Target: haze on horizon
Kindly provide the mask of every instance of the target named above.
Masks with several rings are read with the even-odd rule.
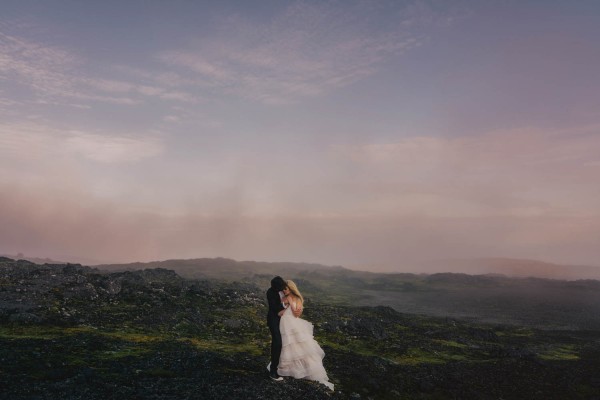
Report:
[[[565,264],[600,265],[600,3],[596,1],[380,1],[260,1],[170,2],[138,0],[125,2],[9,1],[0,4],[0,253],[101,262],[124,262],[223,256],[240,260],[295,261],[394,270],[428,259],[495,257],[525,258]]]

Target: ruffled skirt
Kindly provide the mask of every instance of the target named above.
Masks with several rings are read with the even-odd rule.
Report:
[[[280,329],[282,340],[282,348],[278,370],[278,374],[282,376],[288,376],[300,379],[307,379],[317,381],[325,385],[333,391],[334,385],[330,383],[322,362],[325,355],[324,351],[314,339],[313,334],[313,324],[303,319],[294,317],[289,308],[280,319]]]

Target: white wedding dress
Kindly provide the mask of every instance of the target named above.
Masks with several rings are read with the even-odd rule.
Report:
[[[291,309],[296,309],[296,303],[293,301],[285,311],[280,321],[280,330],[282,338],[282,347],[278,369],[278,374],[282,376],[288,376],[300,379],[307,379],[317,381],[325,385],[333,391],[334,385],[330,383],[322,361],[325,355],[325,353],[313,337],[313,324],[303,319],[295,317]]]

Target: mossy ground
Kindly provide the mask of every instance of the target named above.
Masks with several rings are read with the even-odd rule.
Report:
[[[399,313],[388,307],[357,307],[342,303],[307,300],[304,317],[315,325],[315,337],[327,353],[323,363],[337,390],[332,394],[316,383],[288,379],[279,387],[268,379],[265,366],[269,361],[270,336],[265,322],[266,310],[264,290],[250,284],[182,280],[167,274],[164,282],[152,272],[117,275],[122,281],[119,293],[104,293],[90,298],[74,296],[65,286],[48,291],[42,304],[31,312],[39,313],[41,322],[15,322],[6,317],[0,327],[0,387],[5,398],[18,399],[45,398],[80,399],[134,398],[139,399],[229,399],[233,398],[344,399],[355,397],[378,399],[585,399],[600,395],[600,331],[552,331],[505,324],[486,324],[468,320]],[[115,277],[79,274],[76,278],[99,288]],[[374,280],[368,284],[378,287],[391,284]],[[329,285],[340,287],[349,283],[342,280]],[[421,290],[418,283],[406,289]],[[305,280],[304,286],[317,290]]]
[[[581,362],[581,353],[586,351],[586,340],[575,333],[534,331],[515,327],[503,327],[498,335],[497,327],[400,314],[378,309],[322,306],[318,312],[316,308],[307,312],[316,326],[316,338],[326,350],[325,365],[342,398],[353,392],[383,399],[402,398],[441,399],[452,398],[454,392],[462,393],[463,398],[475,398],[489,384],[487,390],[500,395],[508,390],[497,376],[503,376],[517,386],[534,385],[550,398],[558,398],[556,393],[566,394],[572,388],[571,398],[585,398],[591,394],[600,394],[599,389],[583,381],[575,388],[543,380],[560,370],[585,369]],[[82,375],[91,374],[94,381],[122,382],[124,374],[131,379],[151,379],[174,382],[190,373],[173,361],[177,354],[185,353],[201,357],[207,354],[231,362],[226,365],[217,364],[214,370],[218,374],[248,376],[254,379],[264,379],[263,367],[268,362],[269,338],[266,329],[252,330],[242,327],[243,333],[218,336],[213,333],[231,329],[215,320],[209,325],[210,335],[184,335],[178,330],[171,331],[161,326],[131,329],[102,328],[84,325],[67,327],[38,325],[7,325],[0,328],[3,365],[1,369],[4,376],[18,376],[26,382],[48,385],[66,381],[86,383]],[[524,365],[537,366],[530,373],[515,375],[508,371],[516,367],[526,372]],[[238,310],[238,315],[250,316],[261,327],[260,314]],[[455,388],[449,382],[453,379],[463,380]],[[334,328],[327,328],[334,320],[338,325]],[[504,398],[525,398],[514,394]],[[540,363],[545,367],[540,376]],[[491,382],[488,375],[496,375]],[[465,387],[475,388],[471,393]]]

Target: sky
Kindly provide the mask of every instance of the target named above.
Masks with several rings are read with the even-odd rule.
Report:
[[[569,264],[600,265],[600,2],[580,0],[332,1],[4,1],[0,2],[0,252],[88,263],[125,262],[221,256],[241,260],[309,262],[393,271],[406,269],[425,260],[480,257],[511,257]]]

